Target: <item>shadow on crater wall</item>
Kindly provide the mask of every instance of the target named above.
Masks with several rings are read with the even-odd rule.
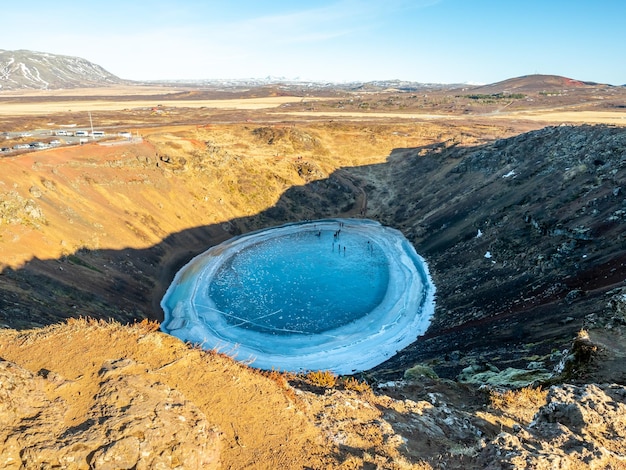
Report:
[[[194,256],[232,236],[297,220],[364,216],[401,230],[426,260],[437,289],[436,314],[426,335],[372,372],[380,377],[396,378],[416,362],[436,359],[439,375],[453,377],[459,370],[458,358],[470,353],[511,366],[518,354],[545,354],[568,343],[587,315],[606,311],[606,292],[623,284],[626,274],[625,230],[626,132],[610,126],[551,127],[468,149],[449,142],[420,148],[396,149],[384,164],[339,169],[326,179],[288,189],[274,206],[255,215],[173,233],[148,249],[85,250],[53,260],[33,259],[20,269],[5,269],[0,275],[0,324],[17,329],[39,327],[80,316],[131,322],[147,318],[161,320],[160,300],[177,270]]]

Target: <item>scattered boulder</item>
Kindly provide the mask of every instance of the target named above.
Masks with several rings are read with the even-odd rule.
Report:
[[[404,380],[419,380],[424,377],[433,379],[437,379],[438,377],[431,367],[421,364],[416,364],[413,368],[407,369],[404,373]]]

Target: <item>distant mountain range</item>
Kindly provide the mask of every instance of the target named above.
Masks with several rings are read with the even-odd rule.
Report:
[[[100,66],[82,58],[24,50],[12,51],[0,50],[0,90],[29,89],[51,89],[74,88],[107,86],[119,84],[130,83],[108,72]]]
[[[241,87],[254,87],[270,85],[279,85],[287,89],[294,88],[329,88],[368,92],[391,90],[414,92],[442,89],[464,88],[479,93],[489,94],[505,92],[525,92],[530,90],[594,86],[599,85],[591,82],[584,82],[554,75],[529,75],[482,86],[476,85],[425,83],[397,80],[384,80],[342,83],[314,81],[276,77],[241,79],[224,79],[149,81],[139,82],[122,79],[110,73],[100,66],[82,58],[25,50],[9,51],[0,49],[0,91],[20,89],[41,89],[45,90],[98,87],[126,84],[147,84],[212,87],[225,89]]]
[[[45,90],[100,87],[122,84],[151,85],[198,86],[221,89],[248,88],[271,85],[279,85],[286,89],[301,88],[325,89],[325,88],[366,91],[379,91],[387,89],[393,89],[401,91],[414,91],[440,89],[454,87],[448,84],[438,84],[422,83],[398,80],[382,80],[378,81],[341,83],[305,80],[270,76],[262,78],[232,79],[172,80],[134,81],[122,79],[110,73],[100,66],[82,58],[27,50],[8,51],[0,49],[0,91],[22,89],[40,89]]]

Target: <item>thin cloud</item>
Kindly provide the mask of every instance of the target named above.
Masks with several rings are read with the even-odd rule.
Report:
[[[245,38],[253,38],[259,41],[273,43],[297,43],[326,41],[338,38],[351,36],[375,29],[384,22],[386,17],[391,16],[399,10],[418,9],[433,5],[442,0],[425,0],[409,2],[405,0],[387,0],[383,2],[377,0],[363,1],[345,0],[321,7],[305,9],[282,14],[260,16],[217,26],[213,32],[219,32],[220,37],[226,37],[230,39]]]

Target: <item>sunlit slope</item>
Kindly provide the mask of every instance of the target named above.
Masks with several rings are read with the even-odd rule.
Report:
[[[237,217],[253,215],[273,205],[284,191],[293,186],[324,178],[339,167],[384,161],[394,147],[421,144],[447,131],[443,126],[431,126],[425,129],[413,127],[389,126],[374,128],[362,126],[324,125],[306,129],[289,126],[228,126],[204,128],[158,129],[146,135],[142,144],[106,147],[94,144],[29,153],[3,159],[0,180],[0,245],[3,266],[15,267],[32,258],[49,259],[72,253],[81,248],[97,249],[144,248],[159,242],[169,234],[192,227],[227,222]],[[227,224],[224,231],[233,231]]]

